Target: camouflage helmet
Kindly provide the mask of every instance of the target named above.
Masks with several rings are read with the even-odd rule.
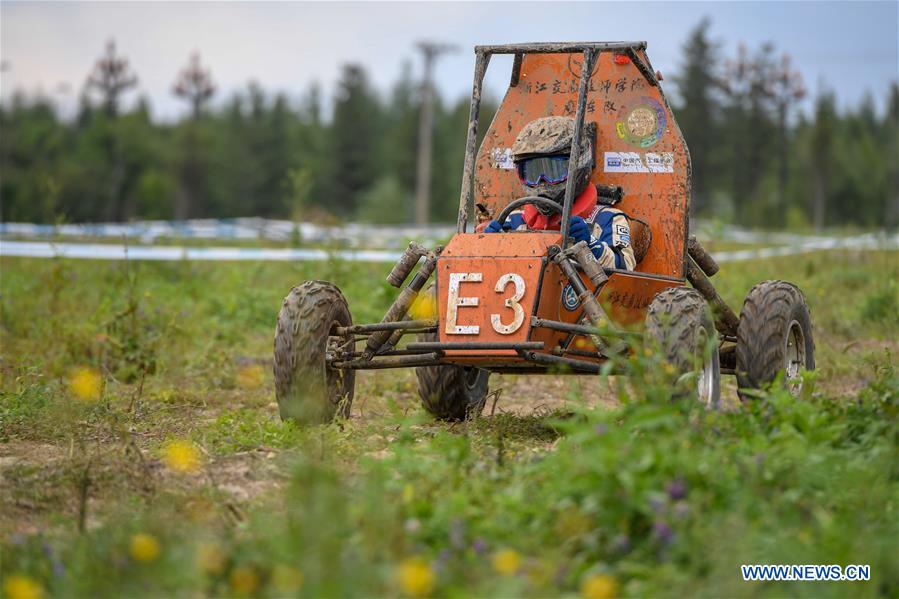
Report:
[[[513,161],[517,163],[536,156],[570,154],[575,131],[575,118],[566,116],[549,116],[536,119],[525,125],[519,133],[511,148]],[[592,141],[587,133],[588,126],[586,122],[581,139],[581,155],[575,172],[568,175],[575,179],[575,197],[583,192],[589,182],[594,160]],[[539,195],[559,202],[563,201],[566,183],[550,184],[542,181],[536,186],[523,185],[527,195]]]

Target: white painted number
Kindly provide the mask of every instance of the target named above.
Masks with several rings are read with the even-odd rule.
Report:
[[[479,302],[478,297],[459,297],[461,283],[466,282],[481,282],[483,278],[483,273],[450,273],[446,324],[445,329],[446,334],[468,334],[475,335],[479,334],[480,327],[477,325],[468,325],[462,326],[457,324],[458,316],[458,308],[466,306],[477,306]]]
[[[445,331],[446,334],[461,335],[477,335],[480,331],[480,325],[458,325],[458,310],[462,307],[473,307],[479,305],[479,297],[460,297],[460,287],[463,282],[482,282],[484,273],[450,273]],[[512,273],[501,275],[494,288],[497,293],[504,293],[509,283],[513,283],[515,288],[512,296],[504,300],[504,305],[513,310],[513,318],[510,324],[503,324],[500,314],[491,314],[490,319],[493,329],[500,334],[509,335],[521,328],[525,319],[525,311],[519,303],[526,291],[524,279],[519,275]]]
[[[512,309],[514,314],[512,322],[508,325],[503,325],[499,314],[491,314],[491,322],[494,330],[501,334],[508,335],[513,333],[521,327],[524,321],[524,310],[518,302],[522,299],[525,293],[525,284],[523,278],[517,274],[509,273],[500,277],[495,287],[495,291],[502,293],[510,282],[514,283],[515,289],[513,296],[505,300],[505,306]]]

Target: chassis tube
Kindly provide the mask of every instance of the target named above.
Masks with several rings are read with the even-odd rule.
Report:
[[[715,323],[719,333],[723,333],[732,336],[736,336],[739,323],[738,317],[719,295],[710,280],[692,258],[688,256],[686,262],[686,272],[687,278],[693,287],[707,300],[711,307],[715,318]]]
[[[583,307],[588,319],[593,326],[600,329],[607,329],[611,327],[611,321],[594,295],[584,284],[573,263],[564,252],[558,252],[553,259],[559,266],[571,285]],[[590,334],[591,339],[601,353],[608,355],[610,345],[602,336],[595,334]]]
[[[586,102],[589,84],[596,58],[596,49],[584,49],[578,100],[575,119],[574,139],[572,143],[568,167],[568,172],[573,173],[577,171],[576,166],[580,160],[581,148],[580,140],[583,133],[586,107]],[[568,239],[571,210],[574,198],[574,190],[576,182],[574,177],[569,177],[566,183],[561,226],[563,251],[568,247]]]
[[[464,161],[459,215],[457,225],[457,230],[460,234],[465,232],[469,220],[473,217],[474,207],[473,183],[475,166],[475,156],[477,141],[477,133],[483,81],[486,70],[490,60],[490,54],[476,49],[476,60],[470,108],[468,128]]]
[[[379,357],[372,359],[360,359],[344,361],[336,361],[329,365],[333,368],[352,369],[380,369],[397,368],[415,366],[428,366],[441,364],[442,353],[437,352],[414,355]]]
[[[393,323],[403,319],[417,296],[433,272],[436,267],[437,257],[437,252],[428,254],[427,258],[419,270],[413,277],[411,282],[403,290],[388,310],[381,323]],[[391,336],[395,329],[375,331],[368,339],[363,354],[363,360],[370,360]]]

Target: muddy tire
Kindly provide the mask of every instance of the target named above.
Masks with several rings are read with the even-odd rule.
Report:
[[[678,377],[675,398],[693,394],[689,386],[684,387],[684,380],[695,381],[693,387],[700,402],[711,408],[717,408],[720,400],[720,365],[716,329],[708,304],[697,290],[686,287],[674,287],[661,292],[653,300],[649,307],[646,318],[646,334],[650,342],[654,342],[667,360],[674,368]],[[683,376],[695,372],[695,378]]]
[[[326,364],[325,357],[329,337],[337,326],[347,326],[353,323],[345,297],[335,285],[322,281],[306,281],[292,289],[285,298],[278,316],[274,344],[274,374],[277,399],[282,420],[291,419],[302,424],[328,423],[337,415],[348,417],[354,393],[355,371],[329,368]]]
[[[479,416],[483,410],[488,388],[489,372],[478,368],[457,366],[430,366],[416,368],[416,375],[418,383],[418,391],[424,408],[437,419],[454,421],[475,418]],[[419,335],[419,341],[438,341],[438,335],[432,334]]]
[[[761,282],[751,289],[744,302],[740,317],[736,350],[736,375],[739,390],[755,390],[774,381],[781,371],[785,371],[784,384],[794,396],[800,394],[802,383],[799,374],[802,369],[811,370],[815,369],[814,346],[810,314],[804,295],[797,287],[787,282],[774,280]],[[742,400],[751,398],[750,394],[740,393]]]

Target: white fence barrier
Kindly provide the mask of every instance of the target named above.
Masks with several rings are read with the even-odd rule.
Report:
[[[161,260],[216,261],[325,261],[333,259],[360,262],[393,262],[399,258],[401,252],[378,250],[337,250],[278,248],[220,247],[189,247],[31,241],[13,241],[0,239],[0,255],[40,258],[52,258],[57,257],[108,260]],[[719,262],[729,262],[795,255],[824,250],[844,249],[853,250],[899,250],[899,235],[867,234],[849,238],[815,238],[793,245],[743,250],[715,252],[714,257]]]
[[[27,239],[44,238],[125,238],[149,245],[159,238],[180,239],[253,240],[289,241],[298,236],[304,244],[321,244],[338,243],[344,247],[392,249],[403,248],[406,240],[415,239],[427,244],[433,244],[449,237],[456,229],[448,224],[419,227],[414,225],[395,226],[352,223],[330,226],[311,223],[259,218],[237,218],[233,219],[198,219],[182,221],[138,221],[127,223],[98,223],[50,225],[27,223],[0,223],[0,235]],[[775,245],[792,245],[808,242],[831,240],[835,235],[806,235],[784,232],[770,232],[749,230],[733,225],[718,224],[694,218],[691,228],[702,238],[743,243],[759,243]]]
[[[12,236],[28,238],[57,237],[130,238],[147,244],[161,238],[184,239],[257,240],[288,241],[297,237],[305,244],[324,244],[337,242],[350,247],[402,248],[406,240],[416,239],[428,244],[434,244],[448,237],[456,230],[452,225],[416,226],[393,226],[358,223],[348,223],[337,226],[327,226],[310,223],[258,218],[238,218],[226,220],[202,219],[182,221],[140,221],[128,223],[102,223],[47,225],[27,223],[0,223],[0,236]]]

